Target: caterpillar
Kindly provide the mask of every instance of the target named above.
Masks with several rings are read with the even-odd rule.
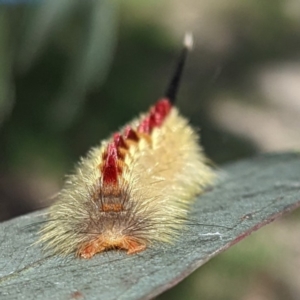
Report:
[[[50,250],[57,254],[65,255],[73,253],[79,258],[90,258],[101,252],[114,249],[125,250],[130,255],[144,250],[155,242],[169,243],[175,240],[186,221],[188,213],[196,195],[204,191],[206,187],[212,183],[215,176],[199,143],[199,136],[179,113],[174,105],[187,54],[192,47],[193,39],[191,34],[185,34],[183,48],[174,72],[164,97],[158,100],[147,113],[142,114],[109,138],[90,150],[85,158],[81,159],[73,174],[68,176],[56,202],[49,209],[47,213],[48,222],[41,228],[39,241],[43,244],[44,250]]]

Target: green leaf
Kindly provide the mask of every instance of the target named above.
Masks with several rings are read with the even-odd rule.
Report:
[[[284,214],[300,206],[299,182],[300,174],[300,154],[296,153],[263,155],[225,166],[220,175],[220,180],[213,189],[198,198],[191,214],[188,229],[183,231],[178,241],[171,245],[162,244],[154,246],[139,254],[128,256],[125,252],[111,251],[104,254],[99,254],[90,260],[83,260],[72,257],[45,256],[41,251],[39,246],[33,244],[37,239],[37,231],[42,220],[39,212],[34,213],[5,222],[0,225],[0,239],[1,243],[0,260],[0,299],[7,299],[132,299],[149,299],[170,288],[187,276],[197,268],[219,253],[225,250],[241,240],[254,231]]]

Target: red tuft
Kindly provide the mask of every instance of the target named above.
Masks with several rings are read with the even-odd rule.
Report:
[[[117,184],[118,180],[118,167],[117,163],[118,159],[117,154],[117,149],[115,144],[111,142],[108,146],[107,151],[107,157],[104,165],[103,172],[103,184]]]
[[[143,120],[142,121],[139,125],[137,130],[139,131],[137,132],[147,133],[149,134],[150,133],[152,128],[151,127],[150,120],[150,116],[147,117]]]
[[[161,120],[161,123],[169,113],[172,107],[172,106],[168,99],[167,98],[163,98],[159,100],[154,107],[156,117]]]
[[[121,134],[119,133],[115,133],[113,137],[114,141],[115,144],[117,148],[121,148],[128,149],[128,147],[125,142]]]
[[[150,110],[150,114],[143,120],[142,121],[138,127],[138,131],[144,133],[150,134],[152,131],[154,127],[158,127],[161,126],[166,117],[170,111],[171,109],[171,105],[168,99],[164,98],[163,98],[157,102]]]
[[[126,139],[128,139],[138,142],[139,140],[139,138],[136,132],[129,126],[127,126],[125,130],[125,131],[124,135]]]

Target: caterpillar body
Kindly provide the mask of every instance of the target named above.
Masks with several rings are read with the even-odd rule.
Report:
[[[73,253],[82,258],[91,258],[97,253],[113,249],[126,250],[129,255],[144,250],[154,242],[172,242],[179,233],[179,230],[184,224],[195,194],[201,193],[206,186],[212,183],[214,176],[214,172],[207,164],[207,160],[198,142],[199,138],[197,134],[173,105],[187,54],[192,45],[192,35],[186,34],[184,41],[184,47],[179,59],[178,64],[165,96],[157,101],[148,112],[135,119],[97,147],[91,149],[86,158],[81,159],[73,175],[68,176],[64,187],[60,193],[57,200],[50,208],[47,214],[48,221],[41,230],[40,240],[46,250],[50,249],[56,253],[65,255]]]

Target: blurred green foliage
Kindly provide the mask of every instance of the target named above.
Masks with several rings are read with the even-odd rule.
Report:
[[[65,172],[69,171],[80,156],[85,154],[90,146],[94,145],[152,104],[164,91],[181,43],[174,31],[185,31],[184,25],[174,19],[169,22],[174,25],[173,31],[161,21],[172,17],[170,10],[180,2],[160,1],[132,1],[125,2],[109,0],[95,1],[52,0],[42,2],[38,5],[0,6],[0,164],[1,180],[7,176],[20,176],[25,180],[27,176],[43,177],[60,183]],[[220,6],[213,15],[230,34],[232,46],[228,51],[215,51],[206,46],[196,48],[189,58],[184,81],[179,96],[178,105],[183,113],[189,117],[193,125],[201,128],[202,144],[211,158],[218,164],[254,154],[258,149],[247,137],[235,136],[212,121],[206,112],[214,98],[232,96],[246,103],[263,103],[261,96],[255,91],[249,78],[252,70],[267,62],[300,57],[300,25],[296,17],[292,18],[287,12],[287,2],[283,0],[263,0],[241,1],[231,0]],[[216,279],[205,279],[201,296],[207,299],[232,299],[233,294],[218,295],[211,292],[212,298],[205,292],[204,285],[210,286],[209,280],[215,285],[223,278],[231,277],[223,282],[223,288],[231,284],[229,280],[250,275],[265,267],[269,260],[258,260],[269,255],[261,256],[263,249],[255,249],[248,257],[243,253],[243,261],[240,261],[240,253],[232,251],[201,268],[213,270]],[[200,279],[195,274],[188,283],[184,283],[182,292],[170,291],[169,298],[200,299],[200,294],[195,294],[190,287],[193,281]],[[191,29],[196,32],[202,24],[200,19]],[[18,186],[5,184],[6,189],[18,189]],[[15,197],[14,201],[21,203],[25,198]],[[199,8],[195,1],[195,14]],[[32,210],[37,204],[32,204]],[[222,35],[214,37],[219,39]]]
[[[0,82],[0,137],[1,169],[6,171],[31,168],[36,168],[38,172],[48,172],[59,175],[67,171],[80,155],[84,154],[90,146],[95,144],[141,111],[145,110],[162,92],[170,74],[180,43],[159,20],[161,13],[155,19],[155,9],[164,9],[167,18],[168,7],[154,1],[142,4],[132,0],[126,4],[116,1],[88,1],[54,0],[43,2],[39,5],[3,6],[0,15],[0,57],[1,61]],[[217,14],[227,28],[231,30],[234,41],[233,49],[225,54],[199,48],[191,55],[178,104],[195,126],[202,128],[202,141],[208,154],[218,163],[250,155],[256,151],[254,145],[246,138],[237,137],[213,124],[207,115],[207,106],[212,99],[221,94],[234,96],[242,101],[261,102],[260,97],[253,91],[249,77],[251,70],[262,63],[295,56],[300,46],[300,36],[297,22],[286,14],[285,1],[275,0],[271,4],[267,0],[239,3],[232,1],[221,7]]]
[[[52,0],[43,2],[40,6],[6,7],[2,9],[1,43],[3,64],[1,80],[1,111],[6,120],[2,124],[0,136],[1,166],[2,170],[34,169],[38,172],[54,172],[56,176],[67,171],[80,155],[84,154],[90,146],[95,144],[141,111],[143,111],[160,96],[168,80],[180,43],[176,40],[158,23],[128,18],[128,7],[119,12],[119,3],[115,1],[90,1],[85,2]],[[216,148],[214,135],[219,133],[205,118],[205,104],[215,87],[207,89],[207,75],[203,70],[197,80],[204,89],[194,91],[194,102],[178,104],[184,108],[193,107],[197,100],[199,109],[186,109],[195,112],[191,117],[196,126],[203,125],[204,144],[208,143],[208,151],[216,162],[230,159],[224,150],[219,152],[222,142]],[[237,155],[230,154],[231,159],[251,153],[252,149],[236,142]],[[222,141],[229,135],[222,132]]]

